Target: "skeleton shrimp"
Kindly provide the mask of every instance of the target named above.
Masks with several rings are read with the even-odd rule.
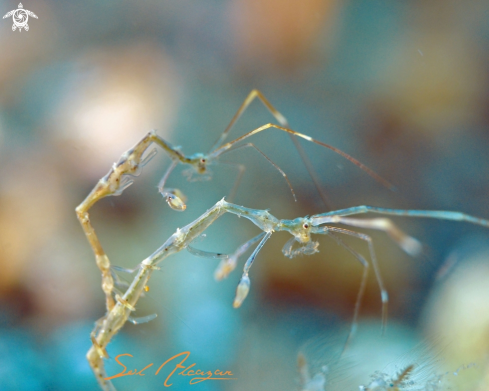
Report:
[[[289,133],[325,205],[328,203],[325,196],[318,183],[317,177],[307,156],[298,141],[298,137],[332,150],[349,160],[385,186],[389,188],[394,188],[391,184],[356,159],[336,148],[298,132],[291,130],[287,120],[280,112],[276,110],[260,91],[252,90],[236,113],[229,124],[214,145],[208,154],[199,153],[189,156],[183,155],[178,148],[173,147],[168,143],[158,137],[154,142],[162,147],[172,160],[172,163],[162,178],[158,186],[158,190],[165,198],[170,207],[181,212],[186,208],[183,193],[177,189],[165,189],[166,182],[170,174],[178,164],[190,165],[190,169],[183,171],[189,180],[202,179],[210,179],[209,165],[215,164],[222,155],[231,151],[247,147],[253,148],[269,162],[285,179],[295,201],[297,201],[293,188],[287,176],[279,166],[275,163],[253,143],[237,144],[249,137],[268,129],[274,128]],[[256,97],[258,98],[278,122],[280,126],[269,123],[245,134],[230,142],[223,144],[233,126]],[[236,193],[242,176],[246,167],[238,164],[239,174],[228,198],[231,201]]]
[[[364,269],[355,305],[352,324],[345,347],[355,331],[359,312],[366,285],[370,264],[364,256],[349,246],[340,236],[344,235],[359,239],[367,244],[369,256],[380,291],[382,307],[382,330],[384,330],[387,322],[388,294],[383,282],[372,239],[369,235],[343,228],[330,225],[335,224],[384,231],[403,251],[412,256],[419,255],[423,247],[418,240],[406,234],[395,225],[392,220],[384,217],[363,219],[348,217],[348,216],[368,213],[395,216],[426,218],[464,222],[489,227],[489,220],[468,215],[464,213],[451,211],[411,210],[391,209],[364,205],[291,220],[278,220],[266,210],[256,210],[242,207],[222,201],[222,207],[225,211],[248,219],[260,228],[263,232],[242,245],[232,254],[228,255],[218,254],[203,251],[187,246],[187,250],[198,256],[220,258],[221,262],[215,272],[216,281],[225,278],[235,269],[239,257],[257,242],[259,243],[245,263],[242,275],[237,287],[233,307],[239,308],[249,293],[251,283],[249,276],[250,269],[259,252],[274,232],[283,231],[289,232],[292,236],[285,244],[282,251],[285,256],[292,258],[298,255],[310,255],[318,252],[319,242],[313,241],[311,235],[316,234],[326,235],[347,251],[362,265]]]
[[[421,246],[419,242],[403,232],[388,218],[352,218],[347,216],[369,213],[392,216],[428,218],[464,222],[480,225],[489,228],[489,220],[468,215],[460,212],[444,211],[388,209],[371,206],[359,206],[291,220],[280,220],[270,214],[268,210],[256,210],[229,203],[222,199],[206,212],[187,226],[180,228],[159,248],[151,255],[142,261],[136,269],[137,273],[131,285],[122,296],[116,295],[117,302],[97,324],[92,334],[93,345],[87,354],[87,358],[103,390],[112,390],[113,386],[106,378],[102,359],[107,356],[105,348],[112,338],[125,324],[145,289],[153,271],[158,269],[157,265],[169,256],[185,249],[197,255],[221,259],[215,275],[219,278],[224,278],[235,268],[239,257],[258,242],[254,250],[245,263],[242,275],[237,287],[233,304],[235,308],[240,307],[249,293],[251,283],[249,276],[250,269],[259,252],[274,232],[285,231],[293,236],[285,244],[282,250],[285,256],[292,257],[302,254],[308,255],[318,252],[319,243],[312,240],[312,235],[318,234],[326,235],[351,254],[364,268],[363,274],[354,310],[352,324],[347,341],[352,335],[355,329],[369,271],[369,263],[363,255],[353,249],[342,240],[341,235],[351,236],[366,242],[368,246],[369,255],[381,293],[383,327],[387,318],[388,294],[383,284],[371,236],[331,225],[335,224],[379,230],[389,235],[403,250],[412,255],[418,254]],[[194,249],[189,245],[221,216],[227,212],[249,220],[263,232],[249,240],[228,256]],[[322,385],[322,379],[318,379],[318,386]]]
[[[142,169],[156,154],[156,148],[145,154],[146,150],[154,143],[163,149],[171,159],[172,163],[159,182],[158,189],[172,209],[183,212],[186,208],[185,198],[180,190],[164,188],[168,177],[178,164],[183,164],[191,167],[185,172],[190,180],[195,173],[202,179],[210,179],[210,174],[208,166],[218,161],[220,156],[238,148],[251,147],[257,151],[279,171],[286,181],[295,200],[296,196],[287,175],[253,143],[237,144],[249,137],[268,129],[277,129],[287,133],[292,137],[318,189],[320,189],[307,157],[303,152],[295,137],[299,137],[334,151],[358,166],[372,177],[387,187],[392,188],[391,184],[360,162],[344,152],[334,147],[288,128],[288,123],[284,116],[274,108],[259,90],[253,90],[245,100],[227,127],[221,135],[209,154],[198,153],[188,156],[184,155],[178,147],[174,147],[157,135],[155,131],[150,132],[132,148],[125,152],[119,160],[99,182],[80,205],[76,209],[77,216],[83,228],[89,242],[95,254],[97,265],[102,273],[102,288],[106,296],[106,306],[108,311],[115,305],[112,296],[114,282],[110,268],[110,262],[101,245],[90,222],[88,211],[97,202],[101,199],[108,196],[118,196],[135,181],[131,178],[139,175]],[[230,142],[222,144],[235,123],[253,100],[258,97],[282,126],[275,125],[270,123],[253,130]],[[239,164],[240,172],[231,193],[230,200],[234,196],[245,168]]]

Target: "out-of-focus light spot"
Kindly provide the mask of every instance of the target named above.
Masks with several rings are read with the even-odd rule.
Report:
[[[56,117],[53,134],[56,142],[68,159],[81,174],[89,177],[100,176],[101,171],[108,170],[112,162],[117,161],[121,153],[129,149],[150,130],[157,129],[160,136],[168,138],[173,120],[175,116],[178,99],[175,98],[177,88],[176,79],[169,61],[160,48],[149,45],[140,44],[122,49],[113,49],[109,51],[87,53],[80,58],[73,71],[72,80],[64,93],[65,97]]]

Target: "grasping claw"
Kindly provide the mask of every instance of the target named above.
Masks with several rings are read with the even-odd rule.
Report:
[[[185,205],[186,198],[182,192],[180,190],[176,189],[168,189],[161,193],[170,207],[174,210],[179,211],[184,211],[186,208],[186,203]]]
[[[249,292],[250,288],[250,280],[248,276],[248,274],[244,274],[241,279],[237,287],[236,291],[236,295],[233,303],[233,307],[235,308],[239,308],[247,296]]]

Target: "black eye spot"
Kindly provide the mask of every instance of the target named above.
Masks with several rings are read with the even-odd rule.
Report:
[[[308,229],[309,228],[309,224],[308,223],[304,223],[303,226],[304,229]]]
[[[203,163],[207,162],[206,161],[206,159],[202,158],[201,161]]]

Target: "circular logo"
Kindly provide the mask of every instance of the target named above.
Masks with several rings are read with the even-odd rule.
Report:
[[[28,16],[27,12],[23,9],[16,9],[13,15],[13,21],[15,25],[19,28],[22,28],[27,25],[28,17]]]

